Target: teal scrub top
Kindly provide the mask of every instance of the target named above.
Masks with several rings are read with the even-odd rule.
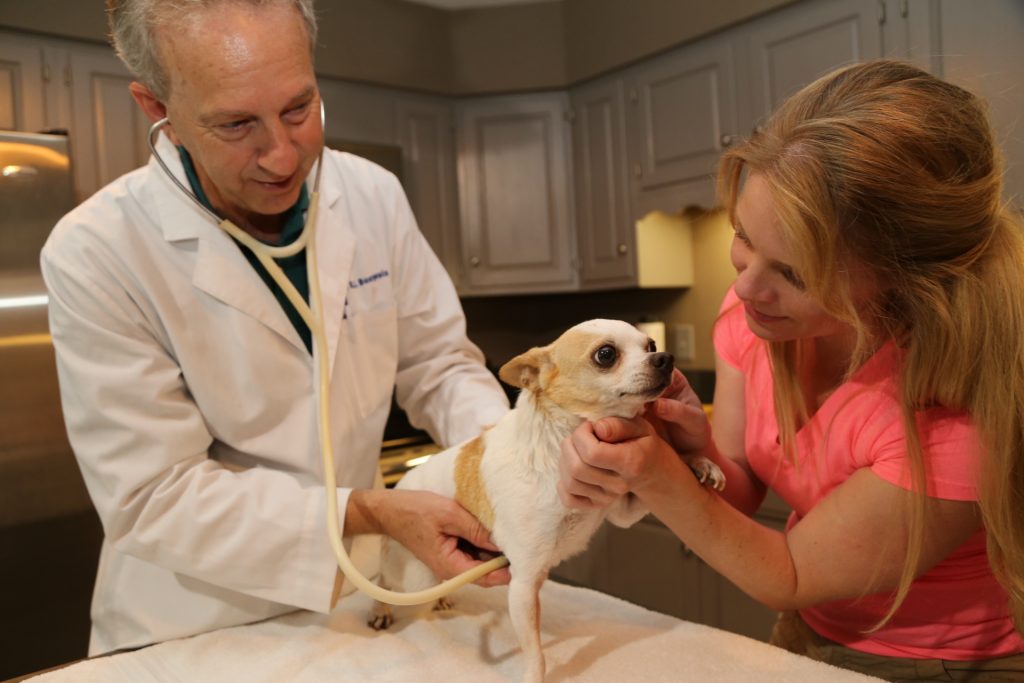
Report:
[[[245,257],[271,290],[299,335],[308,351],[312,353],[312,337],[308,326],[281,288],[251,250],[235,240]],[[305,215],[309,205],[309,196],[304,183],[295,204],[284,213],[284,224],[279,242],[261,241],[272,246],[284,246],[292,243],[301,236],[305,223]],[[290,257],[274,259],[302,297],[308,304],[309,298],[306,253],[304,249]],[[201,186],[192,159],[183,146],[177,148],[190,185],[197,198],[208,208],[216,213]]]

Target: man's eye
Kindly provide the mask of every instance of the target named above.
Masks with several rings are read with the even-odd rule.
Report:
[[[237,137],[246,131],[250,121],[242,119],[231,121],[217,125],[217,129],[220,134],[226,137]]]
[[[615,362],[618,356],[617,350],[612,345],[603,345],[595,351],[593,358],[596,364],[603,368],[611,367]]]

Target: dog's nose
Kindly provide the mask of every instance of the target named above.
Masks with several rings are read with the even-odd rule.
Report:
[[[663,352],[659,352],[651,355],[649,361],[654,368],[662,372],[670,373],[674,366],[674,358],[671,353]]]

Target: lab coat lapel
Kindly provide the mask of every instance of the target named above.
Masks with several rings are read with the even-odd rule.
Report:
[[[316,228],[316,250],[319,281],[322,298],[324,331],[327,343],[329,373],[333,373],[345,311],[345,303],[356,250],[356,242],[352,229],[351,217],[343,186],[344,181],[329,151],[325,151],[319,215]]]
[[[255,319],[280,335],[305,353],[305,346],[278,301],[231,237],[218,228],[214,220],[191,201],[166,176],[153,159],[149,159],[151,178],[155,178],[152,195],[159,219],[159,224],[166,240],[171,243],[197,242],[195,263],[192,279],[193,286],[209,295]],[[176,149],[162,134],[156,145],[163,159],[174,175],[187,186],[187,180]]]

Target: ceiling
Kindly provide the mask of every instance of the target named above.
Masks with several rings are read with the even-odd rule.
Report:
[[[407,0],[418,4],[427,5],[441,9],[452,10],[486,7],[533,3],[546,0]]]

